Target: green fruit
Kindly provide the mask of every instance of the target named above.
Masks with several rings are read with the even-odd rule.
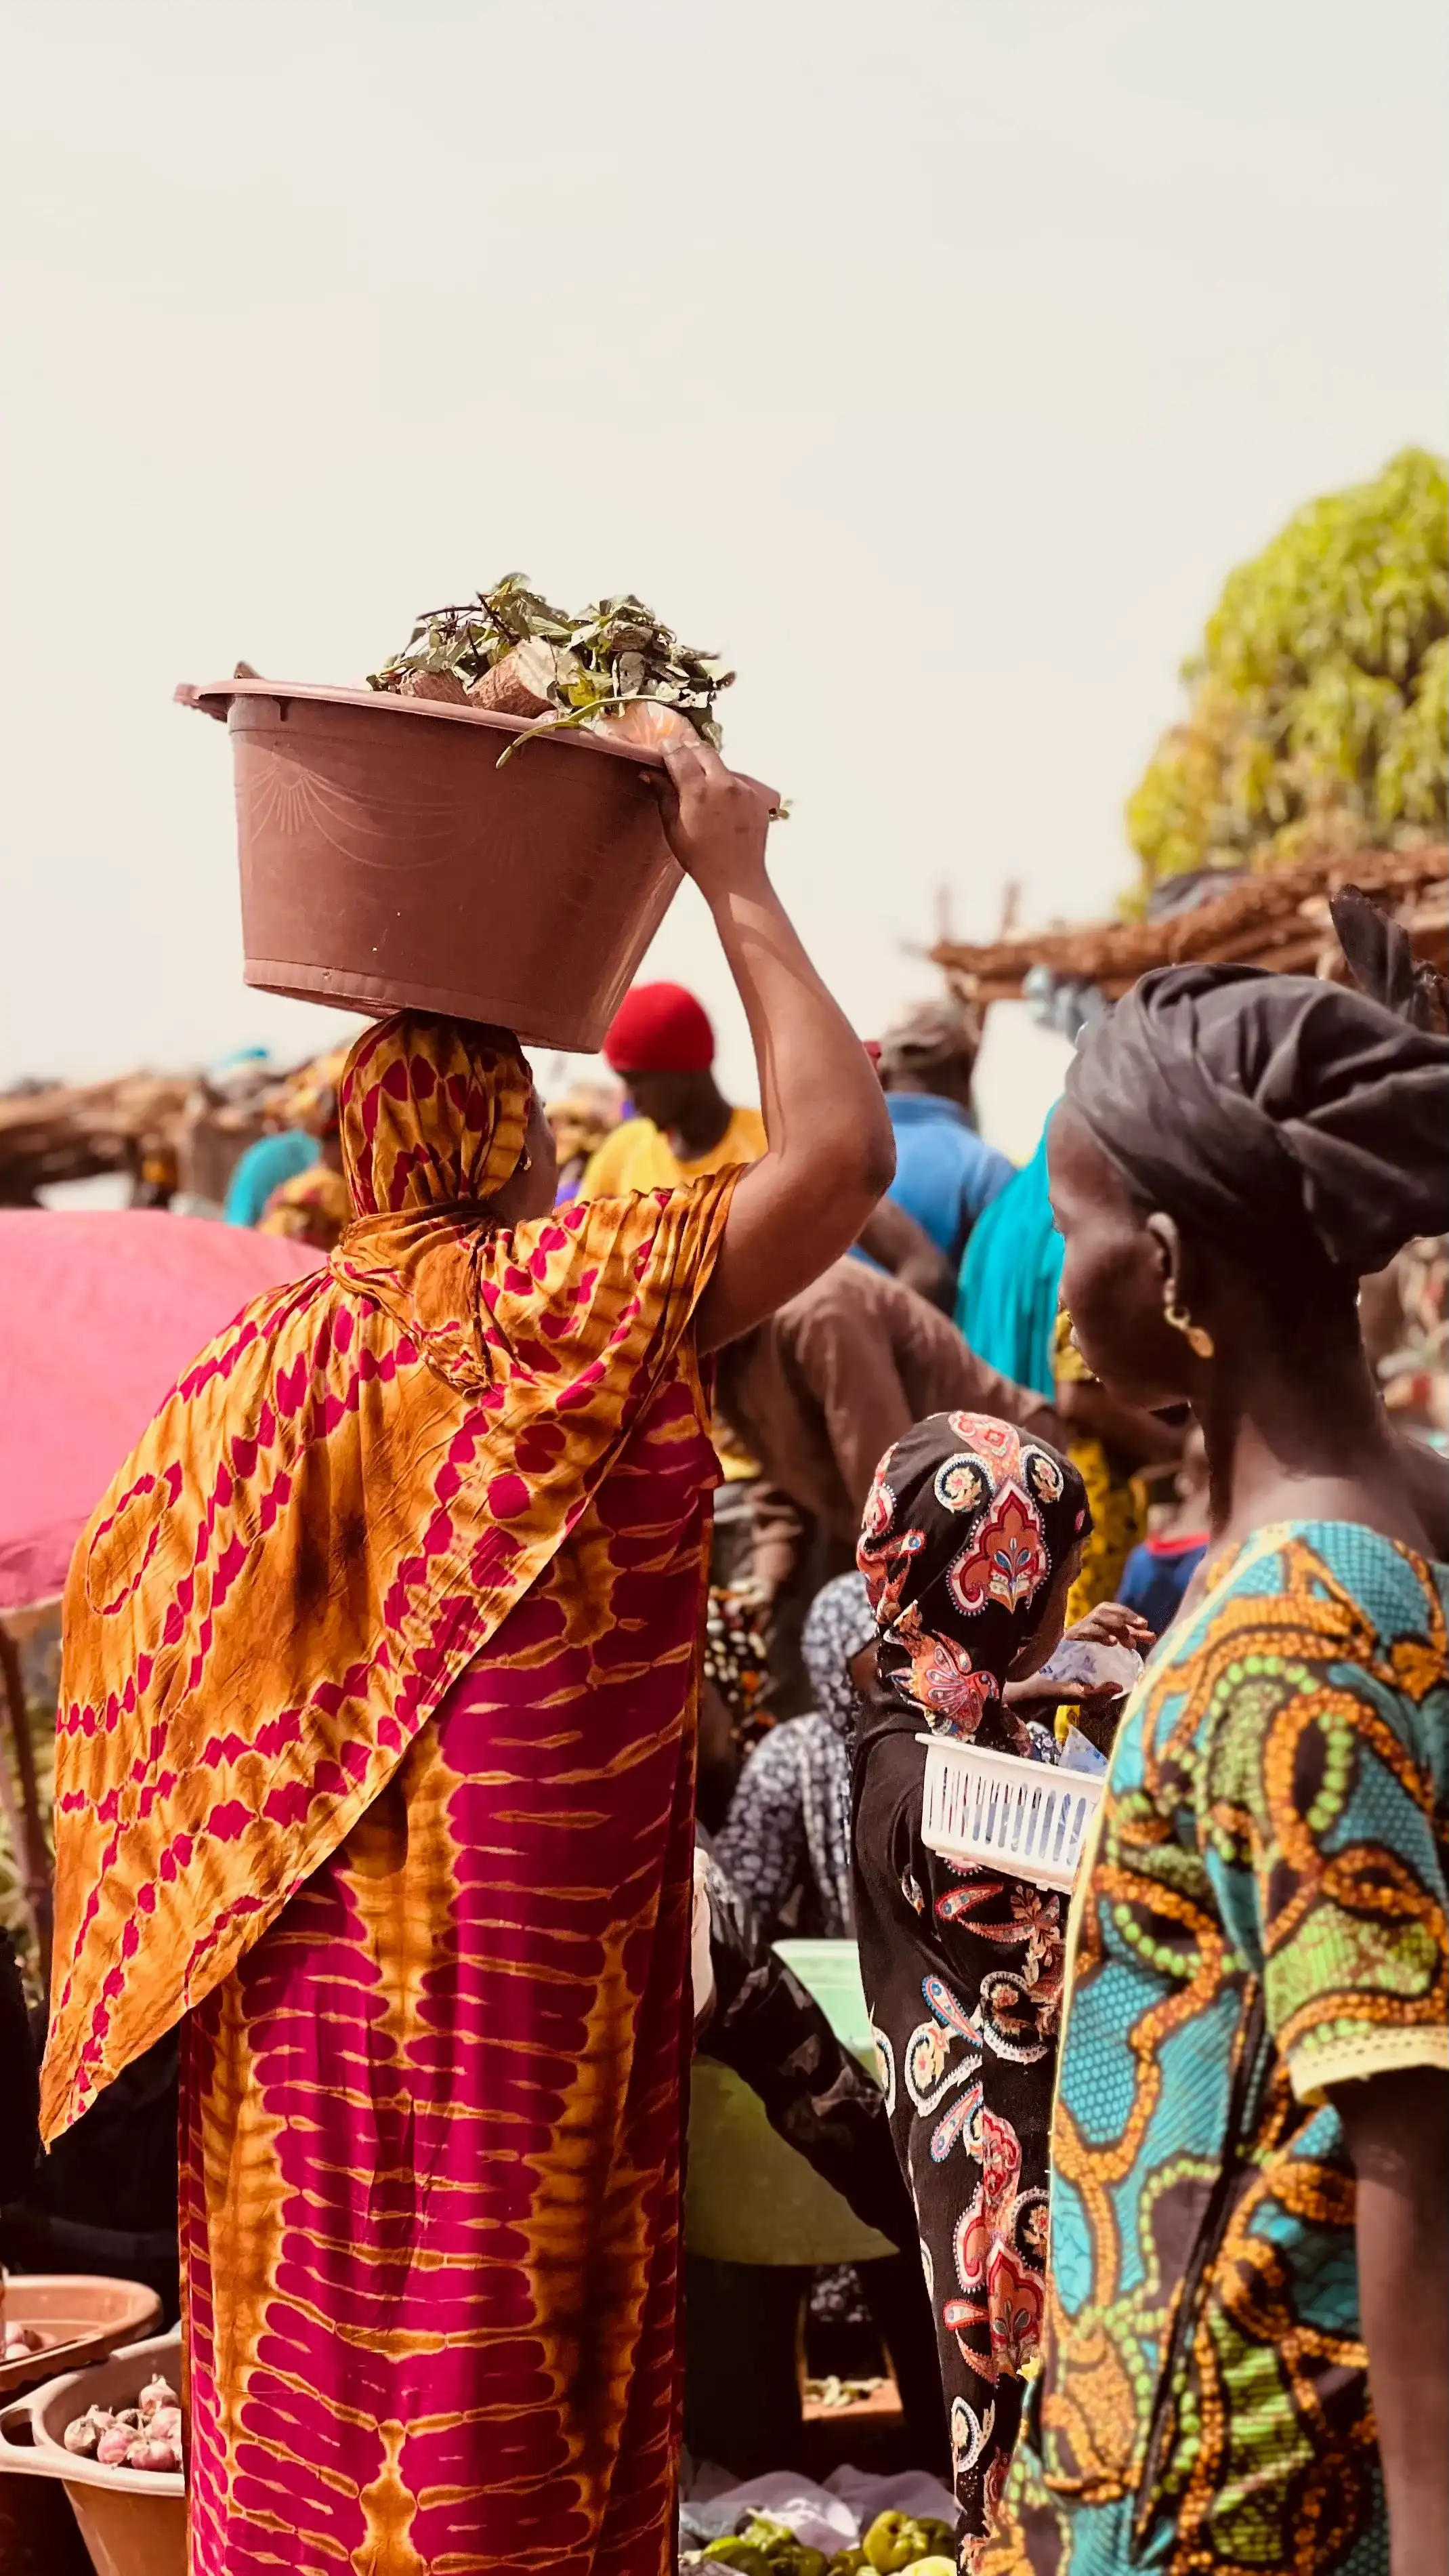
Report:
[[[917,2543],[917,2527],[911,2518],[899,2512],[887,2511],[876,2517],[864,2537],[865,2556],[878,2576],[901,2576],[913,2556],[923,2554]]]
[[[726,2565],[737,2571],[737,2576],[772,2576],[772,2561],[764,2550],[739,2538],[726,2538],[709,2544],[703,2555],[707,2560]]]

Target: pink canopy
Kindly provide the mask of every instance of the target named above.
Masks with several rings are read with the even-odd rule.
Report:
[[[0,1614],[51,1599],[61,1591],[76,1538],[116,1470],[187,1363],[257,1292],[314,1268],[322,1256],[311,1247],[214,1222],[150,1211],[0,1211]]]

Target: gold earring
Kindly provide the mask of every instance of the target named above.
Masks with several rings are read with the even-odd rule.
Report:
[[[1212,1334],[1205,1328],[1194,1324],[1184,1309],[1173,1299],[1164,1304],[1165,1321],[1175,1330],[1184,1335],[1196,1356],[1205,1359],[1215,1355],[1215,1344]]]

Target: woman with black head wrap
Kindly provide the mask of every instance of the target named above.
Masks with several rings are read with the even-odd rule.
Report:
[[[921,1421],[881,1461],[866,1509],[858,1562],[880,1637],[875,1690],[856,1718],[852,1792],[856,1919],[862,1968],[897,2154],[915,2203],[949,2417],[962,2568],[974,2570],[1004,2481],[1021,2412],[1023,2373],[1036,2353],[1045,2295],[1047,2136],[1061,1991],[1063,1899],[1016,1877],[950,1865],[922,1841],[923,1730],[946,1733],[1018,1753],[1056,1753],[1049,1731],[1024,1722],[1016,1695],[1057,1645],[1091,1520],[1078,1472],[1053,1449],[996,1418],[954,1411]],[[1136,1632],[1131,1614],[1110,1608],[1083,1625],[1090,1634]]]
[[[1141,1405],[1190,1401],[1207,1435],[1214,1544],[1120,1727],[1095,1849],[1078,1884],[1052,2145],[1053,2236],[1044,2367],[992,2550],[988,2576],[1116,2576],[1123,2567],[1304,2576],[1441,2576],[1449,2553],[1449,2303],[1444,2196],[1449,2080],[1445,1821],[1449,1806],[1449,1570],[1434,1561],[1402,1447],[1389,1430],[1358,1339],[1356,1284],[1408,1239],[1449,1224],[1449,1036],[1401,935],[1356,897],[1334,911],[1361,990],[1238,967],[1185,967],[1149,975],[1084,1042],[1051,1133],[1051,1196],[1066,1246],[1063,1289],[1084,1353],[1104,1383]]]

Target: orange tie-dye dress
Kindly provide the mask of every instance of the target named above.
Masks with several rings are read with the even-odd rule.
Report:
[[[654,2574],[670,2564],[678,2395],[680,2095],[686,2052],[694,1723],[713,1455],[690,1323],[721,1237],[734,1174],[503,1231],[475,1217],[518,1160],[530,1098],[521,1059],[492,1034],[406,1018],[361,1040],[342,1086],[344,1150],[358,1219],[324,1271],[251,1307],[184,1377],[98,1511],[71,1569],[57,1767],[58,1931],[44,2119],[54,2136],[158,2033],[184,2015],[182,2190],[193,2576],[412,2576],[523,2568]]]

